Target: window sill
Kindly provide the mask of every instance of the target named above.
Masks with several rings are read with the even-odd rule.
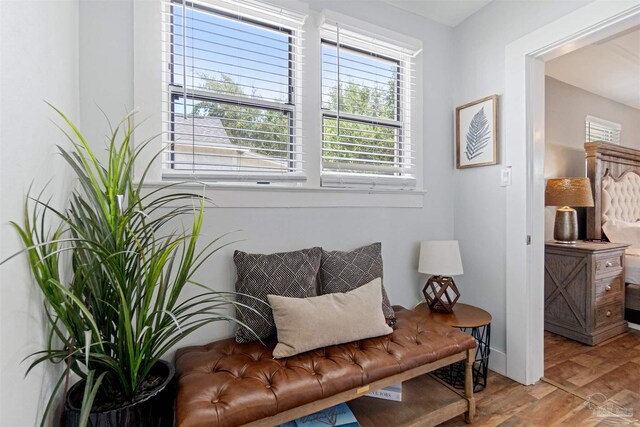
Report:
[[[249,184],[197,183],[186,182],[173,185],[172,189],[200,190],[205,189],[206,194],[218,208],[243,208],[247,207],[278,208],[325,208],[344,207],[419,208],[423,207],[425,191],[413,190],[403,190],[309,187],[271,184],[267,185]],[[153,190],[172,183],[169,182],[145,182],[143,188]]]

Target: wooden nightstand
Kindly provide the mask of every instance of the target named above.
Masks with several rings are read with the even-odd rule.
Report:
[[[597,344],[627,330],[627,323],[624,319],[625,295],[624,266],[624,250],[630,245],[611,243],[600,243],[580,241],[572,245],[561,244],[552,241],[545,244],[544,311],[545,330],[591,345]]]

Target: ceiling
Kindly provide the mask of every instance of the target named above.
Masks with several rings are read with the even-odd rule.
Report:
[[[640,27],[595,44],[587,46],[557,58],[546,63],[546,74],[558,80],[604,97],[635,108],[640,109]]]
[[[452,27],[454,27],[483,7],[493,0],[382,0],[387,3],[404,10]]]

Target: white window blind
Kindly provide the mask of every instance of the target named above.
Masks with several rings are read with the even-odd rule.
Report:
[[[610,121],[591,116],[587,116],[585,122],[586,127],[585,130],[586,142],[599,141],[603,141],[620,145],[621,125]]]
[[[222,0],[197,2],[176,0],[165,1],[163,18],[164,62],[164,82],[165,150],[163,154],[164,171],[167,176],[194,175],[208,180],[262,182],[305,179],[301,135],[301,101],[302,27],[304,16],[259,2]]]
[[[321,26],[322,74],[322,164],[321,181],[323,186],[354,187],[382,187],[408,189],[415,188],[414,155],[410,123],[411,101],[413,97],[413,57],[417,52],[397,46],[376,36],[335,23],[327,22]]]

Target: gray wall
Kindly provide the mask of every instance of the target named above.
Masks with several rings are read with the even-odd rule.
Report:
[[[584,148],[585,136],[585,118],[589,115],[622,124],[621,145],[640,149],[640,110],[584,90],[547,76],[545,82],[545,178],[586,176]],[[545,212],[545,240],[553,239],[553,230],[555,215],[555,207],[546,207]],[[590,72],[586,68],[585,73]]]
[[[640,110],[579,88],[547,76],[545,80],[545,127],[546,125],[545,136],[547,146],[552,145],[583,149],[583,145],[585,141],[585,118],[589,115],[617,123],[622,124],[621,145],[640,149]],[[549,166],[549,173],[553,173],[552,164],[544,164]],[[589,73],[588,69],[584,69],[584,73]]]

